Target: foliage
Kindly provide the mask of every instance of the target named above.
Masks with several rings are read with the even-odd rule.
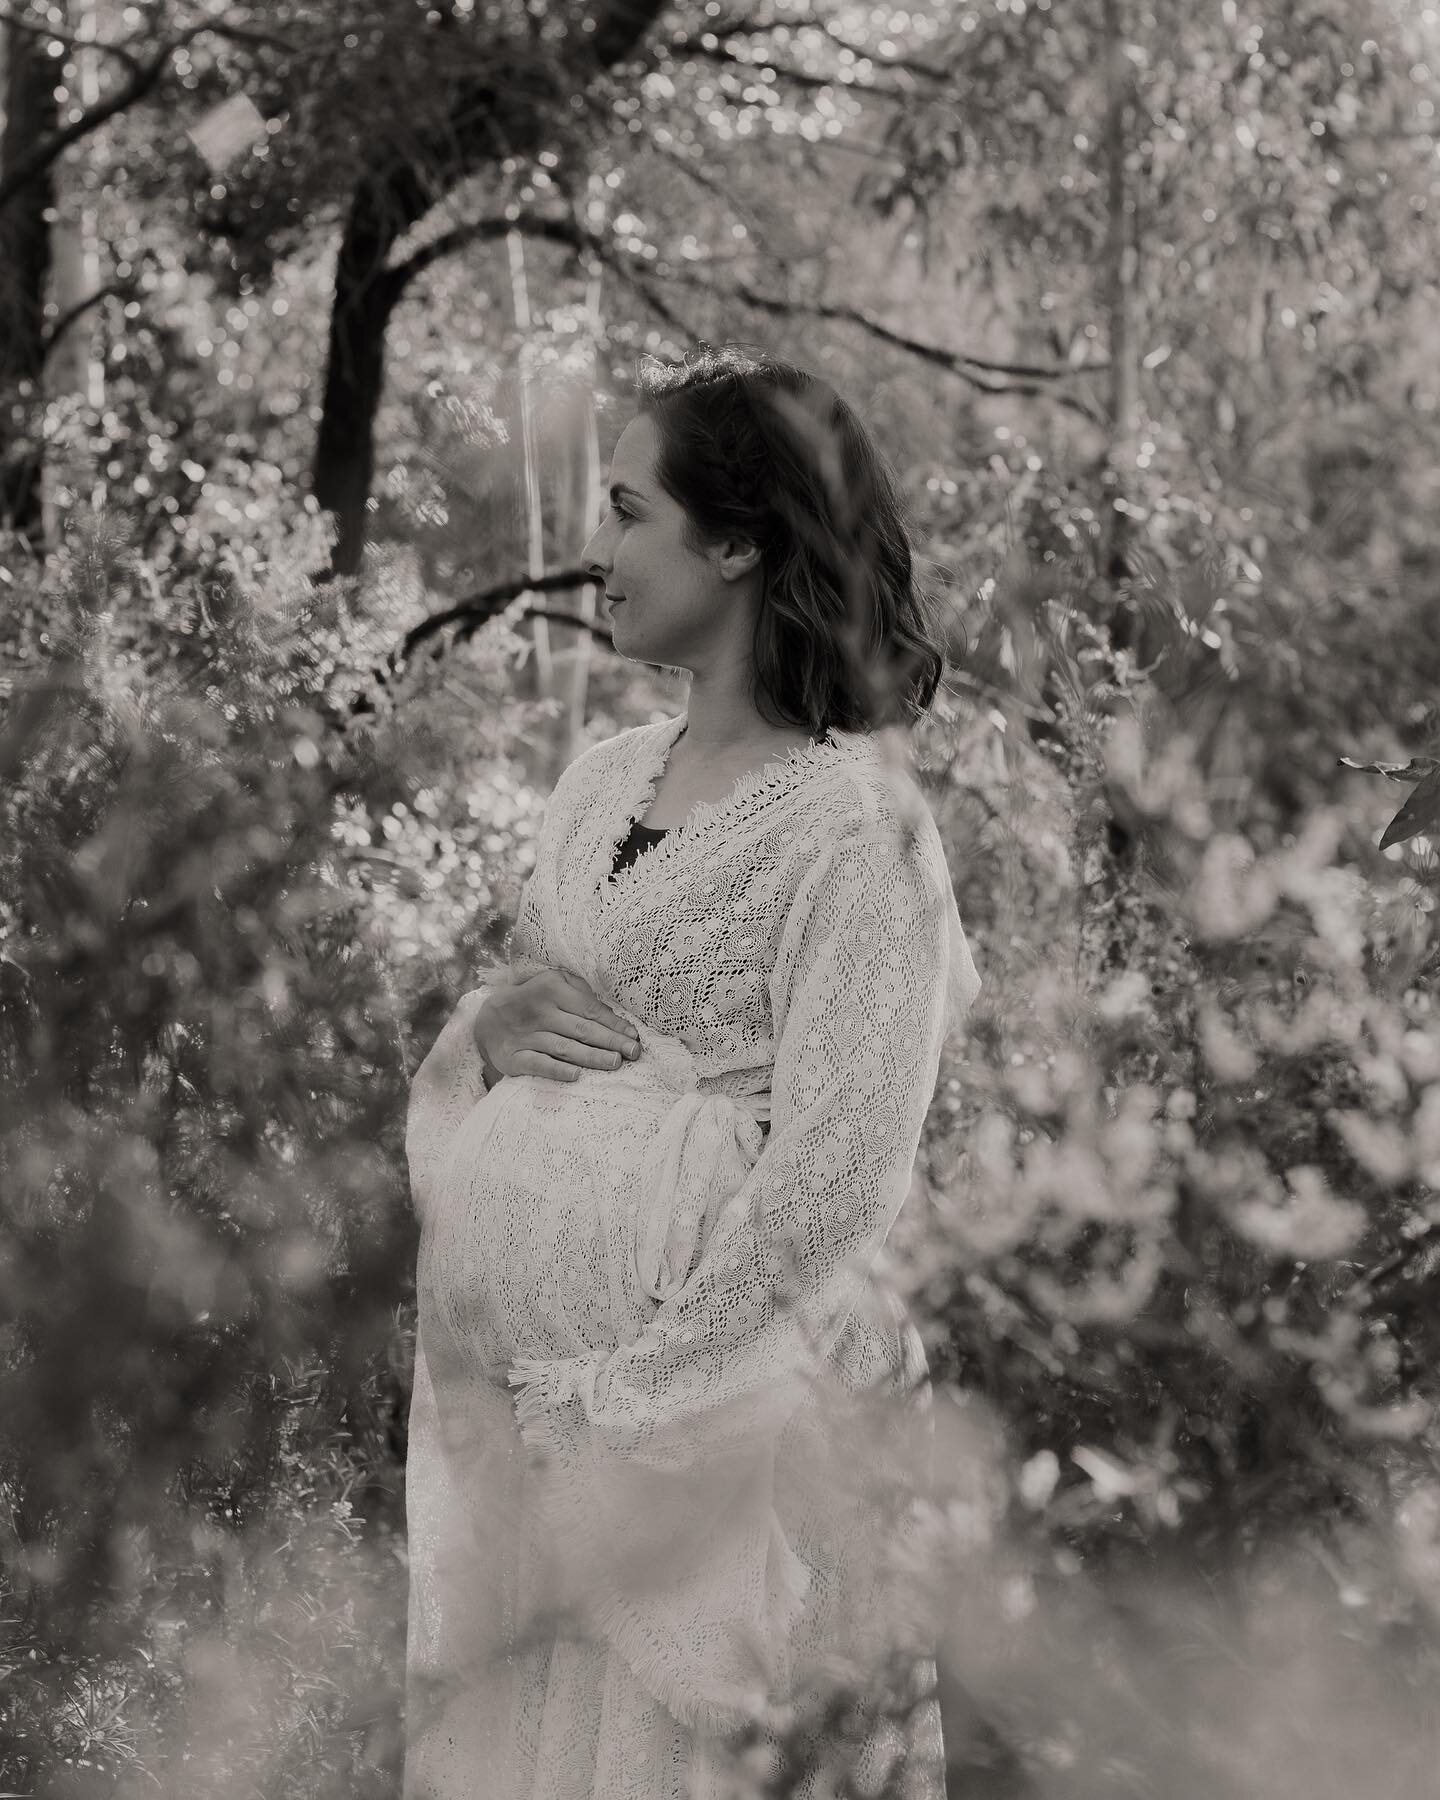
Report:
[[[950,1602],[957,1619],[974,1603],[987,1623],[956,1665],[1010,1732],[1042,1789],[1047,1737],[1069,1742],[1074,1793],[1102,1785],[1117,1720],[1132,1760],[1118,1791],[1293,1793],[1315,1791],[1283,1766],[1233,1760],[1213,1717],[1178,1685],[1188,1630],[1212,1634],[1211,1673],[1241,1646],[1284,1568],[1307,1595],[1290,1613],[1293,1630],[1342,1632],[1381,1659],[1395,1685],[1383,1713],[1398,1742],[1364,1719],[1366,1751],[1398,1782],[1426,1739],[1420,1699],[1436,1676],[1440,1498],[1437,1480],[1435,1283],[1440,1277],[1440,1031],[1434,1013],[1436,862],[1429,845],[1377,855],[1374,799],[1357,784],[1306,807],[1292,829],[1236,802],[1224,778],[1226,733],[1194,730],[1205,649],[1176,627],[1168,649],[1192,665],[1169,699],[1103,651],[1078,662],[1052,602],[1036,633],[1067,671],[1063,750],[1047,771],[1008,734],[1006,783],[1037,800],[991,816],[975,837],[976,863],[1025,871],[1003,885],[962,1090],[936,1110],[955,1114],[930,1149],[931,1209],[906,1262],[906,1288],[931,1319],[934,1369],[998,1420],[1001,1449],[966,1446],[996,1477]],[[1082,1701],[1059,1661],[1075,1619],[1111,1634],[1114,1661]],[[1129,1701],[1159,1640],[1175,1672],[1159,1729],[1140,1728]],[[1248,1705],[1259,1721],[1282,1676],[1269,1665]],[[1001,1673],[1011,1652],[1030,1662],[1022,1691],[1007,1693]],[[1064,859],[1040,858],[1058,814],[1069,822]],[[1344,1657],[1317,1668],[1317,1688],[1344,1687]],[[1015,1612],[1002,1604],[1006,1580],[1031,1597]],[[1310,1578],[1316,1563],[1334,1577],[1328,1597]],[[974,729],[957,761],[977,763]]]
[[[304,520],[269,588],[162,581],[102,523],[20,612],[50,616],[48,661],[24,645],[3,752],[11,776],[5,839],[5,1298],[17,1322],[6,1345],[7,1608],[21,1622],[5,1705],[21,1753],[5,1774],[168,1780],[181,1747],[270,1792],[368,1791],[395,1771],[399,1488],[410,1245],[397,1145],[405,1076],[476,956],[494,955],[514,900],[539,802],[503,742],[542,716],[507,699],[509,627],[497,620],[471,654],[418,670],[367,733],[339,729],[358,671],[424,592],[396,575],[373,591],[309,586]],[[1015,544],[977,584],[964,670],[920,743],[987,993],[936,1105],[923,1163],[931,1199],[901,1260],[942,1391],[966,1393],[997,1422],[994,1443],[967,1440],[943,1480],[989,1487],[931,1554],[987,1622],[981,1645],[955,1655],[979,1712],[951,1740],[959,1759],[989,1741],[1038,1781],[1056,1734],[1072,1744],[1080,1793],[1108,1732],[1143,1773],[1197,1702],[1147,1748],[1112,1689],[1075,1697],[1024,1623],[1037,1607],[1060,1634],[1113,1599],[1202,1571],[1233,1598],[1207,1627],[1228,1643],[1273,1560],[1312,1544],[1378,1651],[1417,1667],[1433,1606],[1434,1137],[1440,1058],[1429,1000],[1434,867],[1425,842],[1379,854],[1369,776],[1323,798],[1229,779],[1236,730],[1258,701],[1244,606],[1230,593],[1226,634],[1211,631],[1230,559],[1218,553],[1179,590],[1155,578],[1168,633],[1144,672],[1076,608],[1094,572]],[[477,788],[458,743],[493,708],[486,776]],[[1117,1626],[1116,1681],[1132,1679],[1137,1648]],[[1007,1696],[995,1672],[1026,1655],[1028,1682]],[[1005,1583],[1035,1598],[1011,1618]],[[1213,1746],[1186,1754],[1216,1780]]]
[[[67,176],[92,213],[114,283],[92,311],[104,398],[56,392],[23,412],[69,538],[43,566],[0,543],[0,1316],[1,1787],[35,1792],[382,1793],[396,1786],[404,1585],[400,1500],[414,1245],[399,1142],[408,1072],[511,921],[560,744],[519,606],[413,665],[363,720],[351,707],[404,631],[525,564],[515,403],[523,371],[559,436],[581,394],[613,436],[638,352],[698,334],[751,336],[827,371],[873,420],[898,464],[952,620],[952,680],[918,746],[986,991],[941,1084],[891,1265],[924,1325],[937,1386],[938,1482],[917,1556],[939,1607],[951,1773],[966,1796],[1429,1794],[1440,1552],[1435,1416],[1440,1050],[1435,1019],[1436,395],[1433,390],[1434,18],[1420,5],[994,6],[777,8],[729,28],[686,6],[520,154],[441,190],[394,258],[418,258],[392,323],[364,579],[323,583],[334,531],[304,487],[314,458],[337,251],[384,112],[392,151],[416,148],[460,83],[521,65],[553,99],[542,7],[452,6],[285,4],[214,19],[153,96],[93,132]],[[1106,17],[1113,11],[1132,89],[1140,419],[1123,495],[1135,529],[1119,575],[1100,556],[1119,424],[1105,404]],[[587,740],[651,714],[665,678],[603,658],[590,674]],[[182,128],[244,90],[272,127],[221,173]],[[527,238],[533,322],[520,332],[497,215],[579,221],[580,236]],[[796,1760],[847,1731],[844,1688],[795,1725]],[[552,557],[573,556],[558,523],[570,470],[548,467],[540,487]]]
[[[103,519],[73,544],[48,598],[48,651],[21,664],[0,752],[7,779],[0,881],[3,981],[0,1264],[4,1303],[3,1513],[6,1610],[16,1628],[4,1771],[14,1786],[85,1766],[109,1778],[160,1728],[146,1708],[201,1707],[190,1725],[236,1776],[271,1762],[278,1792],[358,1791],[356,1700],[403,1657],[403,1578],[388,1542],[397,1531],[395,1451],[403,1443],[405,1288],[394,1276],[414,1259],[400,1147],[407,1073],[418,1059],[410,1029],[447,1005],[447,957],[471,910],[484,918],[489,886],[455,882],[456,859],[508,842],[503,814],[456,834],[433,878],[451,912],[406,934],[404,913],[354,880],[385,838],[422,853],[437,800],[395,781],[393,733],[341,739],[322,699],[364,640],[336,623],[334,595],[294,594],[268,615],[241,582],[168,588],[159,615],[142,613],[155,576]],[[199,1722],[237,1656],[255,1716]],[[314,1610],[272,1686],[265,1649],[296,1605]],[[143,1767],[158,1778],[186,1741],[171,1724]],[[522,788],[511,828],[534,821]],[[379,829],[406,816],[414,831]]]
[[[922,1194],[889,1240],[890,1277],[923,1322],[937,1398],[937,1481],[908,1564],[927,1585],[945,1654],[952,1781],[974,1794],[1340,1795],[1355,1786],[1420,1797],[1438,1745],[1429,1701],[1440,1667],[1440,1460],[1436,1284],[1440,1279],[1440,1030],[1433,1004],[1437,862],[1429,842],[1382,852],[1375,794],[1354,777],[1285,818],[1260,784],[1238,795],[1226,777],[1233,714],[1249,705],[1241,677],[1214,703],[1191,599],[1159,582],[1172,622],[1157,668],[1143,677],[1054,595],[1056,573],[1018,553],[997,574],[976,624],[972,676],[1023,616],[1033,629],[1015,692],[985,711],[945,706],[924,737],[937,805],[986,989],[942,1081],[922,1154]],[[795,1714],[782,1779],[755,1759],[756,1790],[777,1795],[847,1727],[845,1692],[823,1693]],[[1041,665],[1055,672],[1054,734],[1032,743],[1019,729]]]

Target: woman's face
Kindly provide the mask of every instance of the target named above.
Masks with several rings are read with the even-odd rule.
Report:
[[[749,642],[752,609],[741,602],[759,597],[759,558],[752,550],[722,544],[695,550],[685,542],[685,510],[661,488],[653,470],[660,445],[658,429],[649,415],[640,413],[627,425],[615,447],[610,468],[608,510],[582,551],[582,563],[602,577],[611,612],[614,648],[629,659],[696,672],[739,642]]]

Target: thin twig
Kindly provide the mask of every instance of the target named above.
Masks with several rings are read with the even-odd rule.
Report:
[[[876,98],[903,104],[915,100],[915,94],[905,87],[891,87],[849,78],[843,73],[818,73],[760,57],[742,57],[724,49],[720,42],[706,43],[703,38],[677,38],[665,47],[672,55],[702,58],[741,71],[767,72],[792,85],[818,90],[838,88]]]
[[[61,315],[45,334],[42,345],[42,355],[48,357],[72,326],[86,313],[110,297],[126,295],[133,293],[133,283],[126,281],[114,281],[103,286],[74,304]]]

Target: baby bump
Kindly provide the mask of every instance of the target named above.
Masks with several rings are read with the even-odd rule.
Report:
[[[516,1355],[563,1356],[631,1341],[662,1301],[684,1284],[723,1208],[753,1165],[763,1139],[757,1108],[679,1081],[664,1085],[656,1070],[587,1071],[575,1082],[536,1076],[506,1077],[464,1117],[447,1155],[421,1241],[421,1293],[461,1343],[501,1382]]]

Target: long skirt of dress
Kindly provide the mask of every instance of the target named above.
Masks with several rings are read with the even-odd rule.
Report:
[[[528,1288],[512,1314],[496,1301],[497,1267],[512,1272],[529,1256],[550,1276],[574,1262],[574,1285],[604,1288],[604,1243],[570,1235],[548,1242],[533,1210],[511,1239],[477,1257],[466,1206],[499,1207],[502,1193],[489,1174],[439,1182],[422,1221],[417,1340],[406,1475],[410,1583],[404,1800],[735,1800],[764,1791],[757,1777],[775,1776],[780,1716],[753,1721],[741,1761],[742,1733],[723,1738],[700,1732],[672,1717],[609,1639],[585,1627],[554,1593],[539,1482],[519,1430],[505,1368],[521,1334],[552,1325],[555,1314]],[[865,1501],[835,1495],[838,1460],[819,1416],[801,1413],[786,1428],[775,1461],[775,1514],[784,1540],[777,1567],[799,1571],[808,1590],[796,1637],[795,1686],[779,1700],[826,1691],[812,1653],[835,1651],[840,1669],[857,1654],[856,1635],[888,1613],[887,1575],[873,1549],[887,1533],[863,1520]],[[832,1729],[802,1750],[806,1773],[769,1790],[807,1800],[881,1792],[890,1777],[898,1800],[944,1800],[943,1747],[933,1659],[922,1630],[911,1663],[910,1714],[903,1726],[881,1715],[846,1742]],[[829,1353],[838,1388],[862,1390],[886,1375],[894,1395],[924,1395],[924,1347],[893,1302],[856,1309]],[[560,1086],[521,1078],[473,1110],[451,1146],[450,1171],[515,1167],[500,1134],[514,1132],[516,1146],[545,1141],[526,1114],[533,1095]],[[911,1449],[924,1406],[895,1399]],[[576,1106],[575,1090],[550,1102]]]
[[[442,1428],[423,1338],[417,1346],[407,1469],[410,1600],[404,1800],[747,1800],[762,1790],[755,1777],[778,1769],[779,1733],[762,1726],[739,1757],[734,1743],[697,1734],[671,1716],[609,1642],[568,1633],[547,1619],[539,1498],[511,1413],[510,1392],[493,1387],[491,1405],[477,1414],[467,1455]],[[944,1751],[933,1658],[922,1654],[914,1662],[913,1708],[904,1727],[883,1719],[866,1728],[859,1742],[800,1745],[807,1767],[794,1784],[766,1790],[806,1800],[833,1800],[848,1777],[858,1794],[876,1794],[899,1773],[895,1794],[909,1800],[944,1800]],[[867,1571],[844,1566],[830,1570],[836,1620],[862,1603]]]

